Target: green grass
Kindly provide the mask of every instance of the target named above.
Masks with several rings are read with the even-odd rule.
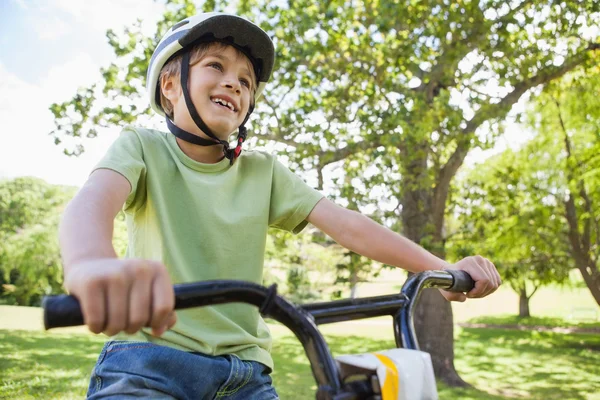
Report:
[[[600,399],[600,335],[586,335],[492,329],[457,329],[455,349],[457,367],[462,377],[476,387],[466,391],[439,386],[440,399],[502,399],[506,398],[525,399]],[[85,334],[57,334],[34,331],[0,331],[0,399],[73,399],[82,397],[87,387],[89,374],[104,340],[101,336]],[[298,341],[283,327],[273,326],[275,340],[273,352],[276,368],[273,378],[282,399],[313,399],[316,388],[304,351]],[[325,335],[334,354],[343,354],[374,351],[394,346],[392,338],[353,336],[341,336],[337,333]]]
[[[569,328],[600,329],[600,322],[582,322],[574,320],[567,320],[555,317],[531,317],[521,318],[515,315],[499,315],[497,316],[483,316],[472,318],[469,323],[477,324],[500,325],[514,325],[526,327],[548,327]]]
[[[459,331],[455,347],[456,357],[456,367],[464,378],[476,387],[481,388],[492,394],[508,397],[544,399],[598,399],[597,395],[600,391],[600,335],[570,334],[530,331],[516,331],[496,329],[463,329]]]
[[[473,385],[476,389],[460,390],[437,385],[441,399],[577,399],[600,400],[600,334],[570,334],[547,332],[457,328],[455,345],[456,367],[463,378]],[[0,399],[78,399],[84,396],[88,383],[88,377],[105,338],[87,333],[84,327],[53,330],[52,334],[41,331],[41,310],[37,308],[0,306]],[[491,297],[463,303],[453,303],[455,321],[495,324],[513,324],[561,327],[598,327],[600,311],[587,289],[553,287],[541,288],[531,301],[531,312],[535,317],[520,320],[513,316],[518,310],[518,298],[509,288],[503,287]],[[313,399],[316,388],[308,363],[301,346],[285,327],[271,324],[274,340],[273,356],[277,365],[273,378],[282,399]],[[391,318],[385,317],[363,321],[321,326],[334,354],[358,353],[394,347]],[[363,296],[398,292],[404,275],[400,270],[387,273],[377,282],[361,286],[358,295]]]
[[[79,399],[83,397],[87,388],[88,377],[104,341],[104,337],[85,334],[56,334],[32,331],[12,331],[0,330],[0,395],[0,399]]]

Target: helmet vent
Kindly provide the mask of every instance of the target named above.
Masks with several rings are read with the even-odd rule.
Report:
[[[175,31],[176,30],[180,27],[189,23],[189,20],[183,20],[174,25],[171,29],[171,31]]]

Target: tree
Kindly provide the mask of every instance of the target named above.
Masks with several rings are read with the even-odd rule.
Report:
[[[336,264],[336,279],[334,283],[335,284],[341,283],[349,286],[350,290],[350,298],[355,299],[357,296],[358,284],[362,282],[368,282],[370,277],[376,277],[379,273],[381,269],[374,269],[372,260],[366,258],[358,254],[351,251],[345,251],[343,260],[340,263]],[[341,291],[336,293],[336,297],[341,297]]]
[[[40,179],[31,177],[19,177],[12,180],[6,180],[0,181],[0,231],[6,234],[15,233],[29,225],[41,222],[62,207],[73,196],[75,188],[51,185]]]
[[[0,281],[2,285],[0,292],[6,302],[22,305],[38,305],[42,295],[61,291],[62,279],[60,255],[57,238],[58,218],[68,200],[73,196],[75,188],[51,185],[40,179],[24,177],[0,182]]]
[[[569,2],[553,0],[542,2],[489,0],[453,2],[447,1],[333,0],[325,2],[301,1],[240,0],[237,10],[267,29],[276,43],[277,65],[263,101],[259,102],[252,126],[255,140],[260,144],[272,141],[294,169],[314,180],[319,188],[328,188],[342,204],[350,200],[343,197],[348,185],[356,185],[352,192],[360,209],[381,209],[382,221],[391,227],[400,228],[406,236],[444,258],[444,220],[451,181],[471,148],[491,146],[501,130],[501,123],[514,104],[530,89],[545,84],[594,60],[600,47],[595,30],[599,18],[596,0]],[[56,118],[55,141],[97,135],[97,127],[128,124],[149,112],[140,99],[149,57],[159,38],[174,21],[196,10],[191,0],[171,2],[153,37],[142,36],[139,23],[119,34],[109,30],[108,39],[121,61],[103,70],[104,80],[101,87],[82,89],[71,101],[50,106]],[[421,347],[432,354],[436,375],[449,384],[464,384],[453,368],[452,308],[434,291],[423,295],[416,322]],[[218,0],[202,3],[203,10],[223,10],[232,6]],[[81,141],[65,152],[75,154],[83,150]],[[108,98],[110,107],[97,104],[98,95]]]
[[[278,291],[296,303],[328,299],[337,289],[331,284],[333,280],[333,268],[342,257],[341,247],[328,242],[322,243],[316,240],[310,229],[295,237],[291,233],[272,228],[270,228],[266,249],[265,275],[264,279],[266,286],[274,283],[283,284]]]
[[[460,182],[461,190],[456,207],[465,228],[450,240],[452,252],[462,254],[465,248],[489,254],[503,271],[503,276],[521,295],[522,316],[527,313],[526,300],[533,294],[527,294],[525,282],[514,280],[535,278],[534,289],[540,284],[564,281],[570,268],[577,267],[596,302],[600,299],[600,275],[598,266],[599,238],[598,196],[594,189],[599,185],[600,161],[600,113],[600,101],[597,97],[600,87],[600,70],[596,67],[576,74],[570,74],[551,84],[536,98],[529,110],[527,124],[538,132],[533,139],[516,152],[508,150],[470,171],[468,178]]]
[[[8,298],[8,303],[27,306],[39,306],[43,295],[65,292],[62,288],[62,268],[57,237],[58,218],[54,217],[43,223],[32,225],[12,235],[8,236],[0,247],[0,258],[4,275],[3,295]]]
[[[557,191],[550,194],[563,208],[563,217],[566,222],[567,232],[565,239],[569,243],[571,255],[587,286],[595,300],[600,306],[600,196],[596,189],[600,184],[600,100],[598,96],[600,89],[600,70],[597,66],[581,73],[573,74],[564,79],[548,86],[545,91],[537,100],[535,107],[529,115],[529,124],[539,132],[536,148],[552,149],[555,157],[541,161],[538,168],[555,177]]]
[[[473,167],[465,178],[457,181],[456,203],[451,211],[457,215],[459,228],[449,236],[447,244],[449,256],[459,259],[469,254],[481,254],[493,260],[503,278],[519,296],[519,317],[530,317],[529,300],[541,286],[553,283],[562,283],[568,280],[570,270],[574,267],[566,238],[567,228],[560,216],[561,204],[548,197],[547,193],[555,189],[553,180],[541,180],[537,162],[540,153],[547,154],[545,149],[537,148],[536,156],[532,157],[531,146],[526,146],[519,151],[508,150]]]

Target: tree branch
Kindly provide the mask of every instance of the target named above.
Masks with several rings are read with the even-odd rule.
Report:
[[[582,252],[589,253],[591,240],[591,231],[592,207],[591,202],[587,193],[582,179],[578,179],[577,184],[580,196],[583,198],[585,205],[585,209],[587,216],[584,220],[584,224],[583,233],[581,239]],[[569,138],[562,114],[561,106],[559,100],[552,96],[552,98],[557,108],[557,113],[561,129],[564,136],[565,147],[567,152],[567,160],[573,159],[574,161],[571,165],[580,165],[572,151],[572,147]],[[574,178],[572,171],[568,171],[567,175],[570,181]]]
[[[277,109],[279,109],[281,105],[287,96],[291,93],[292,93],[296,86],[296,82],[294,82],[292,86],[289,89],[281,98],[277,104]]]
[[[534,2],[528,1],[523,1],[517,6],[512,9],[506,14],[498,19],[498,21],[504,23],[509,21],[510,18],[511,20],[513,16],[520,11],[526,6],[534,4]]]
[[[586,59],[590,51],[600,49],[600,43],[595,44],[590,44],[587,48],[568,59],[560,66],[556,67],[550,67],[540,70],[538,74],[522,81],[514,85],[514,90],[503,98],[499,103],[491,104],[481,107],[475,115],[467,124],[463,132],[464,134],[474,133],[479,126],[491,118],[502,118],[506,116],[512,107],[527,90],[560,77],[582,64]]]
[[[472,87],[473,86],[466,85],[465,88],[481,96],[483,96],[488,99],[501,99],[501,97],[499,96],[493,96],[489,94],[484,93]]]
[[[281,124],[277,111],[278,106],[274,106],[270,100],[267,96],[263,96],[262,100],[265,104],[271,108],[273,114],[272,114],[275,118],[277,122],[277,127],[276,129],[277,133],[261,134],[256,134],[256,136],[261,138],[267,140],[283,143],[294,148],[298,146],[298,143],[291,139],[284,139],[280,128]]]
[[[342,160],[346,158],[350,155],[372,148],[379,146],[380,144],[378,141],[374,142],[372,141],[364,140],[360,142],[356,142],[349,144],[344,148],[330,151],[321,151],[317,153],[320,159],[320,165],[324,167],[329,164]]]
[[[436,60],[435,64],[430,73],[426,75],[421,84],[415,91],[425,92],[425,98],[428,104],[431,104],[434,98],[438,96],[441,89],[454,86],[453,74],[456,70],[460,61],[464,59],[466,55],[476,48],[489,32],[488,31],[482,11],[478,9],[477,17],[477,21],[473,23],[474,30],[469,34],[469,42],[464,42],[456,39],[449,42],[442,41],[442,47],[440,50],[440,55]],[[448,79],[452,79],[452,82],[443,82]]]
[[[278,114],[277,113],[277,109],[272,103],[266,95],[263,95],[263,102],[270,107],[277,122],[277,127],[281,126]],[[279,106],[280,102],[277,106],[278,108]]]
[[[566,60],[561,66],[541,70],[538,74],[515,85],[514,90],[503,98],[499,103],[483,105],[463,130],[463,139],[457,144],[457,148],[443,167],[439,170],[434,194],[432,211],[435,225],[440,229],[443,222],[445,203],[447,198],[450,182],[463,162],[471,147],[471,138],[478,127],[491,118],[504,118],[513,106],[526,91],[534,87],[560,77],[572,70],[584,62],[589,52],[600,48],[600,44],[591,44],[583,51]]]
[[[535,285],[534,283],[534,288],[530,295],[528,296],[527,297],[528,300],[532,298],[533,296],[537,291],[541,285]]]
[[[318,185],[317,190],[318,190],[322,191],[323,189],[324,184],[323,173],[322,171],[324,167],[319,163],[318,168],[317,166],[318,181]]]
[[[260,138],[266,140],[282,143],[292,147],[297,148],[299,144],[292,139],[287,139],[283,138],[276,134],[256,134],[255,136]]]
[[[465,135],[461,141],[457,144],[457,147],[444,166],[438,170],[435,189],[434,187],[432,210],[434,224],[436,228],[436,232],[441,231],[443,223],[444,217],[445,206],[451,181],[462,164],[471,146],[470,143],[470,135]]]

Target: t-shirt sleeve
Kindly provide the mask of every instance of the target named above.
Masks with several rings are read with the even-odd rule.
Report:
[[[271,196],[271,203],[269,215],[269,226],[278,228],[296,233],[300,232],[309,223],[305,220],[317,203],[324,197],[323,194],[308,186],[302,179],[275,159],[273,170],[273,184]]]
[[[101,160],[93,169],[110,169],[124,176],[129,182],[131,186],[131,191],[127,198],[124,206],[124,210],[139,208],[139,207],[145,200],[145,185],[146,165],[144,160],[143,147],[137,132],[131,128],[125,128],[117,139],[110,147],[105,155]]]

